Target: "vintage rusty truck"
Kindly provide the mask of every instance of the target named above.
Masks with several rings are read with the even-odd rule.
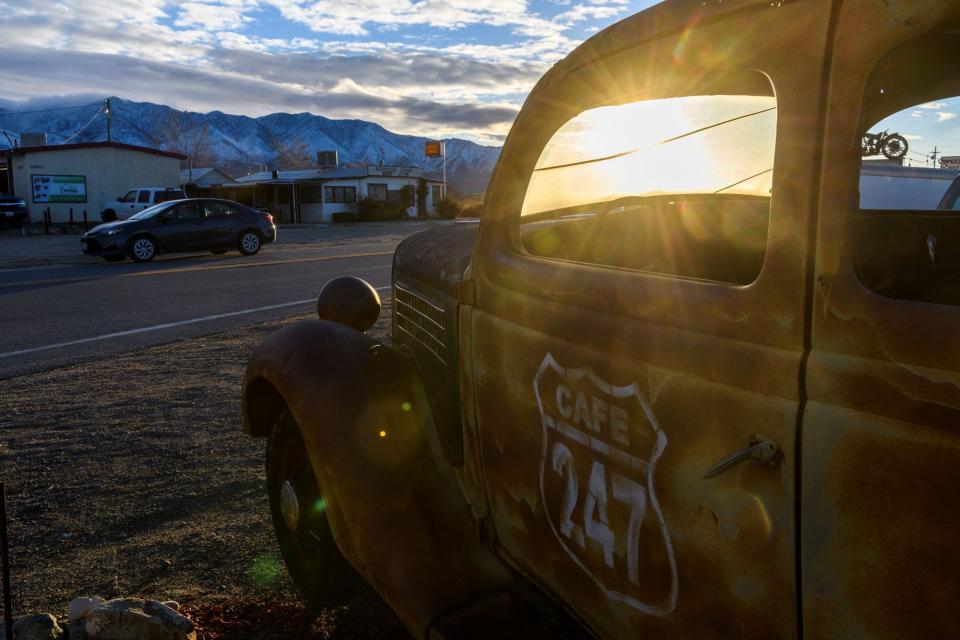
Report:
[[[319,319],[291,324],[266,340],[249,362],[243,393],[244,429],[267,439],[268,490],[281,550],[295,582],[313,603],[343,599],[358,576],[371,584],[417,637],[529,637],[944,638],[960,632],[960,212],[860,208],[861,135],[890,116],[949,123],[960,87],[960,3],[937,0],[671,0],[616,24],[584,43],[542,77],[516,119],[488,188],[480,224],[437,225],[402,242],[392,262],[392,340],[387,344],[365,334],[381,307],[370,285],[348,278],[329,282],[318,299]]]

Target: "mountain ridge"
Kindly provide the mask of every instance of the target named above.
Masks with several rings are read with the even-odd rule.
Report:
[[[357,119],[333,119],[305,112],[295,113],[278,112],[257,117],[229,114],[217,110],[206,113],[180,111],[164,105],[111,97],[111,140],[118,142],[181,152],[194,157],[194,166],[216,166],[238,176],[264,168],[307,168],[315,165],[317,151],[337,150],[341,164],[378,164],[421,167],[427,174],[439,176],[442,171],[441,159],[423,157],[423,144],[430,138],[392,132],[376,122]],[[11,148],[7,136],[17,143],[19,132],[47,133],[48,144],[102,141],[107,139],[107,125],[100,101],[77,107],[21,112],[0,107],[0,131],[7,133],[0,137],[0,149]],[[457,138],[446,139],[448,179],[452,189],[473,192],[484,191],[501,149]]]

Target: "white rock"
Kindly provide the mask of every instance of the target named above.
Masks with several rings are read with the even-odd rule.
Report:
[[[90,599],[90,605],[83,612],[77,621],[82,623],[86,636],[90,640],[196,640],[196,634],[193,623],[173,608],[157,601],[133,599],[118,599],[105,602],[98,599]],[[82,609],[82,603],[78,603],[77,612]]]
[[[88,612],[95,608],[102,606],[106,601],[99,597],[87,598],[82,598],[76,598],[69,603],[68,608],[68,619],[70,623],[74,623],[78,622],[84,618]]]

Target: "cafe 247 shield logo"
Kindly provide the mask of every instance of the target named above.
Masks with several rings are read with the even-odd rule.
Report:
[[[612,386],[587,368],[565,369],[548,352],[534,378],[534,389],[541,416],[543,438],[539,474],[541,499],[550,527],[568,556],[612,599],[650,615],[665,616],[674,610],[678,596],[677,566],[669,534],[655,493],[654,470],[669,441],[636,383],[626,386]]]

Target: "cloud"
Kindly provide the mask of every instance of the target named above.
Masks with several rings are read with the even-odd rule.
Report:
[[[469,25],[510,26],[523,35],[548,35],[562,29],[557,23],[528,12],[526,0],[489,0],[479,3],[474,0],[394,0],[390,2],[379,0],[264,0],[289,20],[302,24],[317,33],[360,36],[369,35],[372,29],[389,30],[402,26],[419,25],[442,29],[461,29]]]
[[[909,141],[917,140],[921,140],[925,137],[921,135],[901,134],[903,137]]]
[[[83,73],[78,73],[78,69],[94,69],[105,96],[112,94],[134,100],[155,102],[198,111],[220,110],[256,116],[282,111],[295,112],[305,111],[343,118],[373,120],[391,130],[403,133],[434,133],[439,135],[472,133],[475,140],[502,135],[514,119],[517,109],[510,105],[467,103],[444,103],[404,95],[386,96],[364,90],[355,84],[343,81],[324,91],[317,91],[292,83],[246,76],[238,73],[195,69],[167,62],[134,60],[126,57],[108,54],[73,54],[72,66],[64,66],[60,52],[21,48],[0,50],[0,54],[7,64],[0,72],[0,82],[5,86],[18,86],[24,94],[42,94],[55,85],[62,94],[82,94],[93,78]],[[176,86],[180,95],[190,97],[171,100],[170,86]],[[73,98],[71,104],[82,104],[90,100],[88,95],[82,103]]]
[[[946,112],[938,111],[937,114],[938,118],[938,122],[943,122],[951,120],[957,118],[957,114],[952,112]]]
[[[246,15],[255,5],[244,0],[238,0],[229,2],[205,2],[199,1],[187,2],[180,4],[175,25],[182,27],[196,27],[211,31],[222,31],[240,29],[253,19]]]
[[[379,122],[396,131],[437,135],[457,134],[485,140],[502,139],[527,92],[550,65],[572,50],[582,36],[629,9],[628,0],[554,0],[533,5],[531,0],[195,0],[58,0],[54,2],[0,0],[5,35],[0,45],[0,75],[5,97],[18,103],[31,98],[82,94],[95,99],[111,94],[202,111],[220,109],[251,115],[288,110],[309,111],[333,118],[358,118]]]
[[[415,52],[401,54],[388,51],[349,56],[314,53],[294,53],[281,55],[251,50],[225,49],[211,52],[208,58],[212,65],[225,72],[242,74],[275,83],[294,84],[319,92],[329,90],[342,80],[348,79],[361,87],[380,93],[428,96],[437,101],[448,102],[475,100],[482,95],[502,95],[528,91],[543,72],[540,68],[509,63],[493,63],[470,58]]]
[[[932,110],[938,110],[948,106],[948,102],[932,102],[930,103],[926,103],[918,106],[917,109]]]

